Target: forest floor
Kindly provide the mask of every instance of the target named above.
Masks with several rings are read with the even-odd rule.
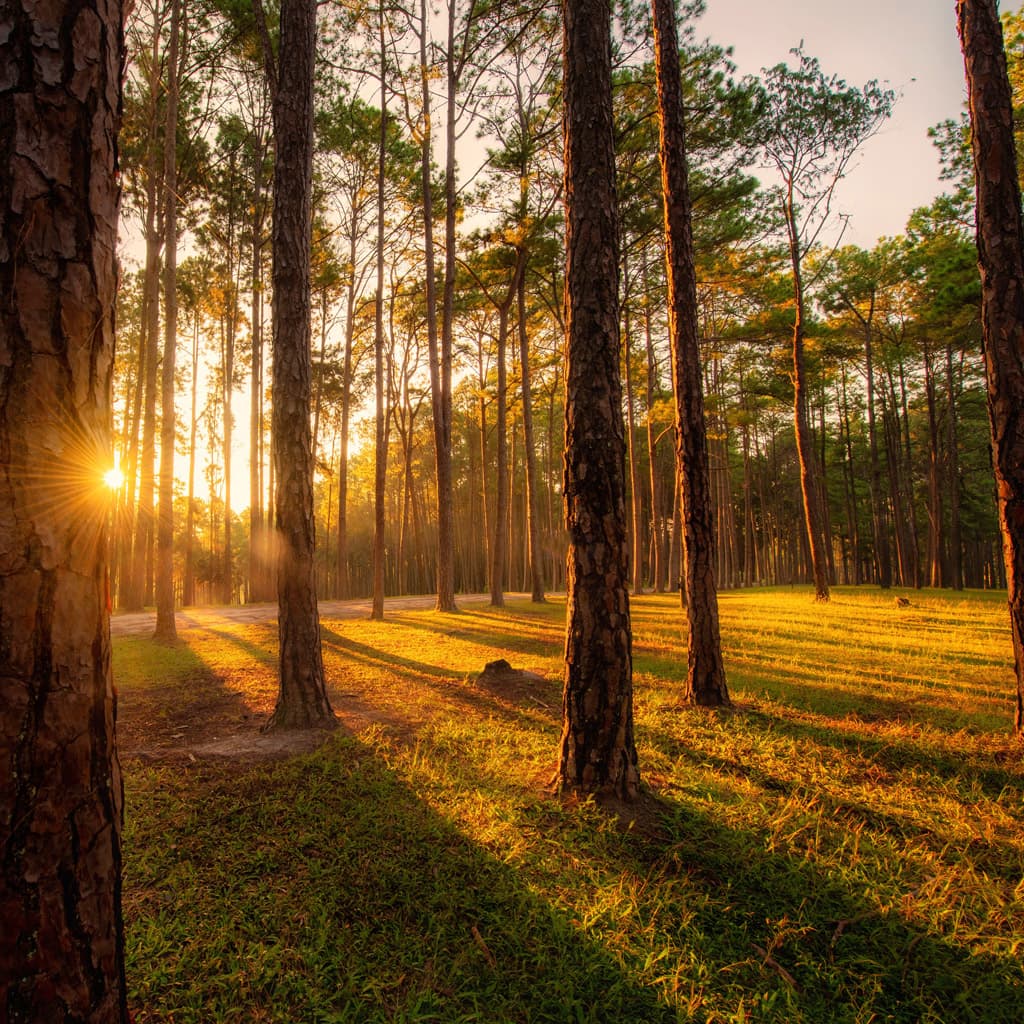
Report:
[[[326,739],[326,733],[300,730],[265,733],[261,731],[273,710],[277,684],[266,658],[258,658],[259,668],[249,665],[240,672],[237,666],[196,666],[188,678],[192,698],[168,710],[166,685],[132,687],[128,699],[119,703],[118,742],[122,756],[152,763],[223,759],[249,761],[280,758],[313,750]],[[176,612],[180,648],[193,652],[203,650],[237,630],[277,623],[277,603],[255,603],[246,605],[197,607]],[[351,677],[348,692],[341,694],[336,713],[342,727],[355,732],[378,722],[402,731],[407,705],[392,706],[390,714],[375,711],[351,689],[361,677]],[[111,637],[152,637],[155,626],[155,611],[114,614],[111,619]],[[321,621],[370,619],[370,600],[321,600],[318,605]],[[436,599],[432,594],[385,598],[385,615],[433,609]],[[459,595],[459,606],[468,609],[490,603],[488,594]],[[244,689],[232,688],[231,680],[237,675],[245,677]],[[523,600],[524,594],[508,594],[508,601]]]
[[[1011,736],[1013,677],[1005,594],[906,592],[908,608],[876,590],[840,588],[826,607],[802,587],[724,592],[719,605],[733,710],[709,713],[679,706],[686,665],[684,624],[676,594],[633,598],[635,718],[644,796],[631,819],[551,794],[560,725],[564,598],[540,606],[516,599],[504,610],[466,601],[458,615],[391,606],[380,624],[321,604],[324,666],[340,727],[331,734],[276,741],[259,732],[276,699],[276,622],[214,609],[191,612],[176,646],[159,645],[145,632],[115,636],[113,648],[126,802],[124,897],[130,998],[135,1024],[291,1024],[700,1022],[1018,1024],[1024,974],[1024,746]],[[486,664],[502,657],[523,675],[479,675]]]

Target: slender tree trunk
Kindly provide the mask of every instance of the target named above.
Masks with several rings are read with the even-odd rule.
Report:
[[[498,307],[499,321],[496,361],[497,383],[495,400],[496,410],[496,463],[495,514],[489,568],[490,602],[493,607],[504,607],[504,586],[508,538],[509,511],[510,499],[507,412],[507,346],[509,313],[516,286],[514,282],[506,298]]]
[[[559,778],[562,789],[611,794],[624,800],[638,795],[639,773],[633,730],[632,671],[624,476],[624,431],[621,408],[618,291],[618,217],[616,193],[611,78],[610,6],[607,0],[563,0],[564,101],[566,228],[566,361],[565,449],[563,491],[569,539],[567,566],[567,626]]]
[[[1024,370],[1024,241],[1013,129],[1014,112],[996,0],[957,0],[958,28],[965,60],[977,193],[977,240],[982,281],[982,321],[994,466],[996,478],[1017,682],[1015,728],[1018,735],[1024,734]]]
[[[189,606],[195,604],[194,545],[195,510],[194,506],[197,428],[198,375],[199,365],[199,313],[198,308],[195,313],[193,332],[191,370],[191,413],[190,424],[188,486],[185,535],[186,539],[185,568],[183,590],[183,604]]]
[[[628,258],[624,252],[622,259],[623,267],[623,363],[626,406],[627,452],[630,488],[631,530],[631,575],[633,592],[638,594],[643,592],[643,533],[641,519],[642,502],[639,481],[638,460],[635,424],[635,406],[632,383],[631,360],[631,337],[630,284]]]
[[[384,329],[383,314],[386,156],[387,152],[387,102],[386,79],[383,73],[384,63],[384,33],[382,8],[380,15],[381,68],[382,72],[380,97],[381,109],[377,177],[376,291],[375,298],[374,372],[375,390],[375,468],[373,555],[371,618],[380,622],[384,616],[384,570],[385,552],[387,448],[385,434],[384,367]]]
[[[646,248],[642,248],[641,272],[644,289],[644,326],[647,361],[647,385],[646,392],[647,414],[647,428],[651,505],[652,548],[654,553],[653,586],[656,593],[664,593],[668,572],[668,558],[666,532],[663,525],[664,500],[661,476],[659,472],[657,453],[658,439],[656,435],[653,413],[658,381],[658,371],[651,326],[651,303],[647,288],[648,274]]]
[[[0,713],[2,857],[0,861],[0,1020],[53,1024],[128,1024],[121,894],[122,781],[115,745],[115,696],[111,678],[107,544],[111,500],[102,479],[111,461],[112,372],[114,363],[118,197],[117,145],[123,48],[121,3],[43,4],[14,0],[4,5],[0,66],[7,70],[0,92],[0,434],[5,470],[0,476],[0,639],[3,699]]]
[[[827,602],[830,596],[825,543],[820,516],[821,502],[816,457],[811,440],[804,345],[805,322],[804,291],[802,276],[802,256],[796,224],[795,201],[791,193],[787,198],[784,209],[787,225],[792,270],[795,313],[792,344],[793,362],[792,380],[794,391],[794,429],[799,466],[802,501],[811,561],[816,601]]]
[[[262,489],[264,376],[263,333],[263,235],[265,219],[264,184],[264,168],[265,146],[262,130],[256,140],[254,160],[251,255],[251,342],[249,487],[250,491],[249,596],[252,601],[268,601],[271,595],[268,533],[265,521]]]
[[[957,431],[956,383],[953,366],[952,345],[946,345],[947,425],[947,486],[950,508],[950,525],[947,549],[948,583],[955,591],[963,590],[964,580],[961,521],[960,476]]]
[[[683,495],[685,564],[686,575],[688,675],[684,698],[687,702],[711,707],[731,704],[722,660],[714,561],[714,542],[707,441],[704,416],[688,182],[678,44],[673,0],[653,0],[654,42],[660,124],[660,152],[666,240],[666,264],[669,294],[669,327],[671,336],[676,413],[677,462]]]
[[[519,278],[517,292],[518,321],[517,325],[521,368],[526,498],[526,511],[530,573],[531,601],[535,603],[545,603],[544,582],[540,537],[540,527],[538,505],[538,489],[531,381],[529,354],[529,338],[527,325],[526,278],[525,267]]]
[[[427,48],[429,21],[426,0],[420,0],[420,44],[422,112],[421,169],[424,227],[425,291],[435,453],[435,476],[437,519],[437,611],[455,612],[453,507],[451,448],[451,352],[447,326],[442,322],[442,344],[439,348],[437,310],[431,167],[431,118],[430,81]],[[449,241],[449,252],[454,260],[454,239]],[[448,279],[454,282],[454,270]]]
[[[274,92],[275,159],[273,225],[273,395],[272,418],[276,491],[280,659],[280,688],[276,708],[266,728],[332,728],[337,724],[327,696],[321,649],[314,570],[313,461],[309,413],[311,394],[311,343],[310,276],[314,66],[316,27],[316,0],[283,0],[281,7],[281,55],[278,84]]]
[[[875,416],[873,349],[871,323],[873,319],[874,303],[872,299],[872,313],[865,327],[866,406],[869,440],[869,487],[872,521],[872,534],[877,581],[884,590],[892,586],[892,572],[886,516],[882,500],[881,472]]]
[[[159,273],[161,238],[157,229],[159,194],[160,153],[156,136],[156,96],[159,85],[159,44],[160,34],[159,11],[155,6],[153,18],[153,38],[150,56],[151,70],[148,84],[152,119],[147,152],[145,235],[146,249],[143,284],[143,317],[146,355],[142,439],[139,461],[139,480],[130,578],[125,605],[130,610],[142,610],[147,596],[147,561],[152,547],[154,516],[154,480],[159,320]]]
[[[174,465],[176,444],[175,375],[177,337],[177,173],[176,150],[178,110],[178,59],[181,13],[181,0],[171,0],[170,33],[167,60],[168,75],[164,148],[163,183],[165,194],[165,251],[164,274],[165,330],[161,388],[161,448],[157,550],[155,638],[165,643],[176,641],[173,544],[174,540]]]

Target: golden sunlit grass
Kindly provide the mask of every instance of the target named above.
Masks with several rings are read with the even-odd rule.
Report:
[[[323,645],[333,702],[346,730],[314,755],[268,765],[186,759],[201,719],[182,717],[189,706],[207,707],[218,728],[254,729],[273,705],[276,625],[239,625],[199,612],[182,648],[169,652],[141,639],[114,642],[125,725],[142,746],[164,751],[173,769],[127,761],[126,907],[133,1009],[136,1021],[487,1021],[780,1021],[1016,1022],[1024,983],[1024,773],[1020,745],[1010,737],[1013,678],[1004,596],[909,592],[910,607],[896,608],[893,594],[839,589],[828,606],[816,605],[805,588],[735,592],[721,596],[722,631],[735,710],[710,714],[678,706],[686,659],[677,597],[634,598],[636,735],[649,796],[635,826],[625,830],[589,804],[563,804],[542,789],[554,767],[559,726],[563,604],[470,609],[456,616],[402,611],[386,621],[324,620]],[[496,693],[472,682],[485,663],[500,657],[547,678],[520,689]],[[133,703],[178,708],[176,719],[150,714],[152,734],[133,726]],[[166,726],[181,732],[175,749],[158,734]]]

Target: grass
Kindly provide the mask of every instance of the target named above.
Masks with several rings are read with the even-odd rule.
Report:
[[[650,796],[629,828],[587,803],[558,801],[542,788],[553,770],[559,730],[563,604],[470,610],[457,615],[403,612],[384,622],[324,621],[322,641],[334,704],[347,727],[313,754],[267,763],[196,759],[160,746],[166,757],[126,761],[125,901],[131,999],[136,1024],[155,1022],[525,1022],[934,1022],[1017,1022],[1024,988],[1024,767],[1021,746],[1008,735],[1013,683],[1005,603],[982,594],[910,593],[911,607],[897,610],[890,595],[839,588],[829,606],[816,606],[803,588],[726,593],[721,596],[722,633],[735,711],[711,714],[680,708],[677,697],[687,666],[677,599],[644,595],[633,600],[636,723],[641,769]],[[143,724],[158,747],[167,722],[152,709],[209,707],[221,718],[264,715],[273,702],[274,624],[190,630],[186,644],[169,652],[139,638],[115,641],[115,674],[129,728],[134,704],[148,702]],[[473,685],[470,677],[498,656],[548,677],[527,692],[504,696]],[[177,718],[185,744],[197,722]]]

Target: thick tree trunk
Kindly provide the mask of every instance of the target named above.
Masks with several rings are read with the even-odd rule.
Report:
[[[167,62],[168,74],[163,179],[165,193],[164,348],[161,387],[161,453],[159,483],[159,513],[157,543],[156,600],[155,639],[167,643],[176,641],[173,545],[174,541],[174,471],[176,422],[175,399],[175,374],[177,335],[177,169],[176,154],[178,103],[178,58],[181,14],[181,0],[171,0],[170,35]]]
[[[707,440],[705,426],[697,319],[696,290],[677,31],[673,0],[653,0],[655,59],[660,119],[660,152],[666,240],[666,262],[669,296],[669,327],[671,336],[676,413],[676,452],[683,495],[688,674],[684,700],[704,706],[730,705],[722,659],[714,562],[714,541]]]
[[[619,371],[618,231],[611,82],[610,8],[608,0],[563,0],[564,106],[566,223],[566,364],[565,445],[563,491],[569,539],[567,566],[567,626],[559,778],[562,789],[604,793],[628,800],[638,795],[639,773],[633,730],[632,672],[624,482],[624,438]]]
[[[121,3],[43,4],[14,0],[5,5],[0,67],[16,70],[0,88],[0,446],[5,470],[0,476],[0,693],[0,836],[0,1020],[16,1022],[127,1024],[121,896],[122,782],[115,747],[115,700],[110,667],[107,537],[111,500],[102,478],[111,461],[111,385],[114,356],[118,203],[117,140],[123,49]]]
[[[311,200],[313,137],[313,83],[316,25],[316,0],[283,0],[281,7],[281,56],[278,84],[274,99],[275,156],[273,228],[273,385],[272,431],[276,482],[275,521],[279,550],[278,575],[280,657],[280,692],[268,728],[331,728],[337,724],[326,693],[322,658],[314,571],[313,458],[309,416],[311,393],[311,315],[310,304]]]
[[[977,239],[982,282],[982,320],[993,453],[1008,587],[1008,596],[1017,681],[1015,728],[1019,736],[1024,732],[1024,237],[1013,133],[1014,114],[996,0],[957,0],[958,27],[965,61],[977,190]]]

